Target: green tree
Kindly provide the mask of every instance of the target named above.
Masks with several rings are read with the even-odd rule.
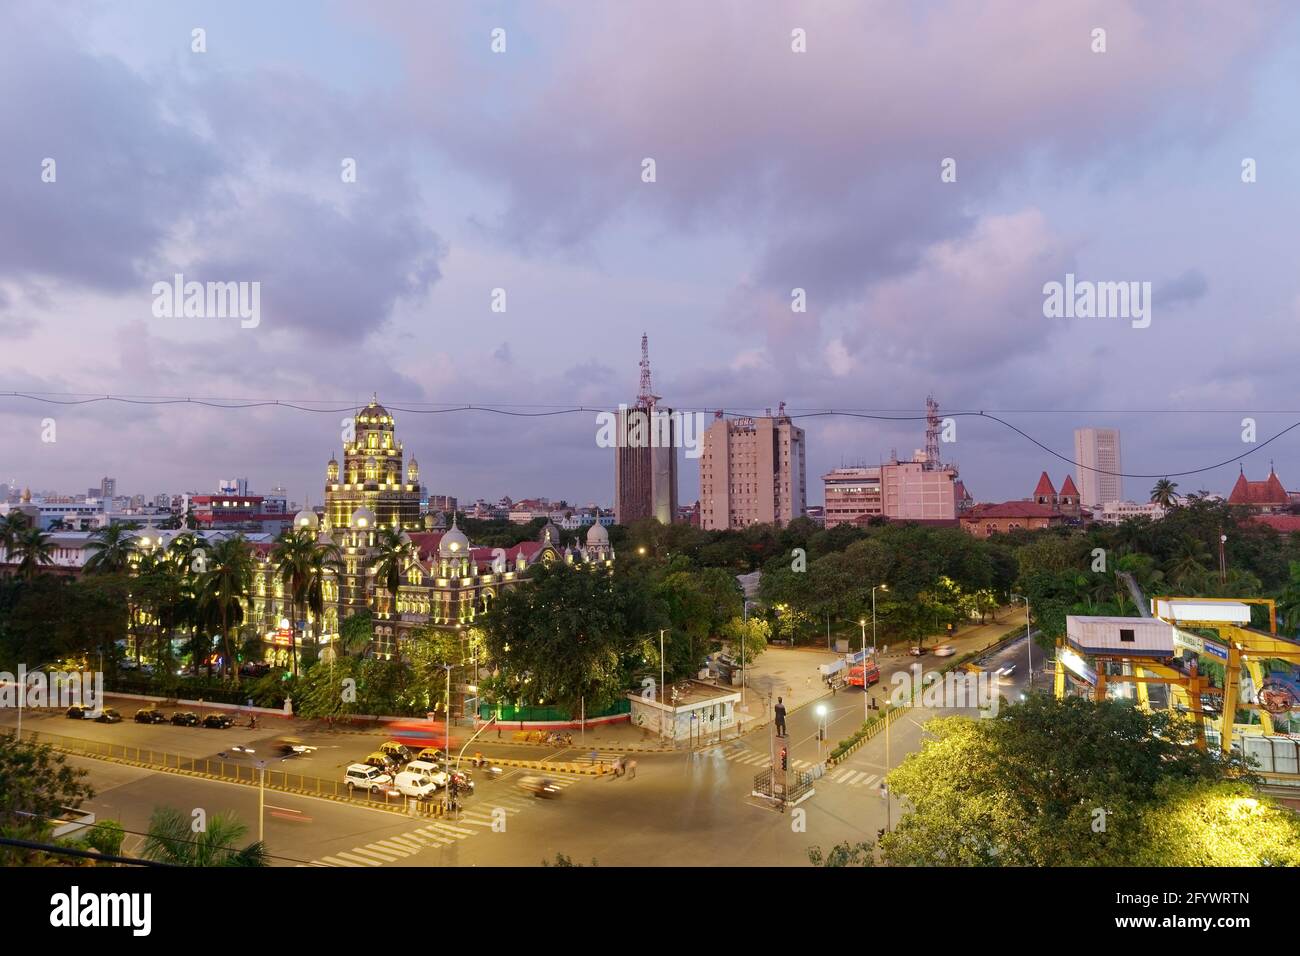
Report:
[[[1165,811],[1167,787],[1198,787],[1234,778],[1245,784],[1253,783],[1239,757],[1221,761],[1218,755],[1195,749],[1190,721],[1166,712],[1147,714],[1122,701],[1098,701],[1034,694],[1023,704],[1004,706],[994,719],[941,718],[925,724],[931,739],[888,775],[890,788],[913,808],[880,844],[888,862],[905,865],[1132,865],[1152,858],[1146,843],[1152,831],[1151,815]]]
[[[206,611],[205,620],[217,622],[224,649],[225,663],[237,686],[239,682],[239,669],[232,666],[234,661],[231,631],[243,622],[243,608],[251,590],[254,570],[252,553],[248,541],[241,534],[218,541],[211,550],[199,588],[199,606]]]
[[[65,808],[78,809],[83,801],[94,797],[94,790],[84,782],[88,772],[68,766],[64,755],[55,753],[50,746],[19,740],[15,733],[1,733],[0,738],[0,836],[47,843],[55,820],[61,816]],[[0,847],[0,865],[21,865],[32,860],[35,855],[31,851]]]
[[[736,660],[751,663],[766,650],[770,634],[770,627],[765,620],[751,616],[747,621],[742,617],[733,617],[723,629],[723,635],[730,645],[730,653]]]
[[[1167,478],[1157,480],[1151,491],[1149,501],[1165,508],[1171,508],[1177,505],[1177,500],[1176,490],[1178,485]]]
[[[134,533],[138,526],[134,524],[111,524],[92,532],[87,542],[86,548],[91,554],[85,561],[84,572],[89,575],[100,574],[125,574],[130,568],[133,557],[136,553]]]
[[[18,533],[13,547],[9,552],[16,560],[18,577],[29,582],[40,573],[42,568],[54,563],[54,545],[49,535],[34,526],[24,525]]]
[[[144,859],[187,867],[262,867],[270,865],[265,843],[258,841],[236,849],[236,845],[245,835],[248,829],[233,812],[216,814],[207,819],[205,827],[199,832],[194,832],[191,816],[172,807],[162,806],[154,810],[141,855]]]
[[[495,684],[503,698],[533,705],[554,704],[576,714],[584,701],[588,713],[610,705],[630,686],[633,669],[650,667],[658,658],[657,630],[667,623],[653,601],[644,578],[621,566],[605,569],[552,563],[534,567],[525,586],[501,593],[481,621],[488,658],[499,672]]]
[[[373,613],[366,607],[346,616],[340,624],[339,651],[341,656],[364,656],[373,642]]]
[[[828,853],[824,853],[818,844],[807,849],[809,861],[814,867],[869,867],[875,865],[875,844],[871,841],[855,843],[845,841],[832,847]]]

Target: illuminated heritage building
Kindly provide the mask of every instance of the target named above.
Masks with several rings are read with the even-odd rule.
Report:
[[[466,628],[486,610],[501,588],[515,586],[535,563],[555,560],[608,566],[615,559],[605,527],[595,523],[587,532],[584,545],[563,547],[560,529],[548,522],[536,539],[505,549],[473,546],[454,518],[448,530],[433,530],[435,515],[420,515],[419,466],[413,455],[404,465],[404,448],[395,436],[395,421],[376,398],[356,415],[354,441],[345,444],[342,465],[332,457],[326,467],[324,517],[306,508],[294,517],[294,529],[315,531],[319,542],[338,546],[343,561],[337,571],[328,573],[323,584],[324,612],[319,623],[310,616],[297,638],[301,647],[319,639],[324,646],[338,638],[342,619],[367,607],[374,613],[373,655],[390,659],[398,654],[404,639],[417,627]],[[295,612],[292,599],[270,559],[274,544],[258,543],[253,546],[258,559],[249,619],[263,637],[264,659],[276,665],[288,665]],[[375,564],[383,538],[390,528],[398,532],[407,551],[396,596],[376,579]]]

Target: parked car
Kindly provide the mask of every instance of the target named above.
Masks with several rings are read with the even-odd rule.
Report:
[[[210,714],[203,718],[203,726],[207,728],[218,729],[225,729],[231,727],[235,721],[228,715],[223,713],[217,713],[215,714]]]
[[[443,749],[435,747],[425,747],[412,759],[434,763],[442,763],[446,758],[446,754]]]
[[[536,797],[549,799],[558,796],[561,789],[555,785],[554,781],[542,776],[529,775],[522,778],[519,783],[520,788],[531,793]]]
[[[911,646],[909,650],[910,655],[918,657],[923,656],[925,652],[924,648],[920,646]]]
[[[94,718],[97,722],[106,723],[115,723],[122,722],[122,718],[119,712],[114,709],[103,709],[98,716]]]
[[[82,705],[71,705],[65,712],[65,716],[70,719],[89,719],[91,716],[90,711]]]
[[[132,658],[128,658],[119,662],[118,666],[119,670],[137,670],[140,666],[139,662]]]
[[[396,787],[403,795],[423,799],[429,799],[439,788],[429,776],[418,772],[405,771],[397,774],[394,783]]]
[[[380,751],[375,751],[370,754],[361,762],[365,764],[376,768],[384,772],[396,772],[399,765],[397,759]]]
[[[135,722],[149,724],[165,723],[168,722],[168,716],[157,710],[150,708],[143,708],[136,711],[134,717]]]
[[[376,768],[363,764],[350,764],[345,771],[344,782],[349,791],[360,789],[372,792],[378,792],[389,786],[392,782],[392,776]]]
[[[398,763],[403,764],[409,763],[414,757],[414,753],[404,745],[396,741],[391,740],[386,742],[379,747],[379,751],[395,759]]]
[[[176,712],[171,715],[170,721],[173,725],[182,726],[199,726],[200,722],[198,715],[192,712]]]
[[[447,785],[450,778],[448,773],[436,764],[428,761],[413,761],[405,767],[406,772],[419,774],[430,778],[436,788],[441,788]]]

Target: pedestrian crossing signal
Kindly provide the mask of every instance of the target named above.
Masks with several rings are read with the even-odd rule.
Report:
[[[781,760],[781,766],[783,771],[788,770],[788,753],[787,748],[783,747],[780,754]]]

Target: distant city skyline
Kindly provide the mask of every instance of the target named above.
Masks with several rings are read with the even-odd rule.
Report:
[[[1284,236],[1300,217],[1300,195],[1287,171],[1300,149],[1292,66],[1300,57],[1300,10],[1282,3],[1198,7],[1194,17],[1140,0],[1055,5],[1031,18],[1015,3],[705,5],[673,0],[553,5],[252,3],[52,6],[16,0],[0,14],[0,338],[0,467],[24,485],[79,492],[107,473],[137,493],[211,488],[213,477],[234,474],[316,503],[322,460],[341,451],[340,417],[269,406],[234,411],[189,404],[52,404],[15,396],[213,396],[363,406],[375,391],[394,412],[430,491],[464,498],[536,495],[611,503],[611,453],[596,444],[593,415],[408,414],[415,403],[614,408],[635,393],[639,335],[649,332],[665,408],[759,414],[784,402],[806,437],[808,474],[821,476],[845,459],[874,463],[921,447],[919,422],[797,416],[826,407],[921,415],[930,392],[947,412],[992,410],[1070,460],[1076,427],[1120,428],[1129,479],[1124,491],[1139,501],[1165,473],[1184,491],[1230,489],[1242,454],[1297,420],[1287,344],[1300,311],[1300,286]],[[960,417],[950,455],[973,498],[992,502],[1024,496],[1025,475],[1074,469],[996,423]],[[259,320],[158,314],[152,288],[178,275],[203,283],[258,283]],[[1044,288],[1073,276],[1083,284],[1150,283],[1143,319],[1047,317]],[[1300,476],[1300,431],[1244,461],[1247,472]],[[679,502],[699,498],[699,462],[678,457]],[[197,16],[209,39],[204,53],[190,50]],[[1108,50],[1093,52],[1092,31],[1104,20]],[[806,32],[806,53],[791,50],[791,24]],[[490,46],[496,28],[510,37],[505,53]],[[1174,474],[1219,461],[1204,475]],[[1249,417],[1259,441],[1241,441]]]

